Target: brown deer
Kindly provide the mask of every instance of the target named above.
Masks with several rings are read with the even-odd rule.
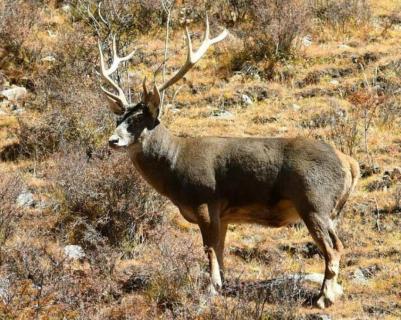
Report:
[[[211,293],[215,293],[222,287],[223,255],[225,238],[228,223],[256,223],[271,227],[282,227],[302,220],[325,257],[325,276],[320,293],[316,300],[317,306],[323,308],[331,305],[342,292],[342,288],[337,282],[340,258],[343,246],[335,231],[335,221],[357,182],[359,174],[359,167],[356,161],[323,142],[300,137],[294,138],[238,138],[216,137],[182,137],[174,135],[159,121],[160,105],[160,93],[181,79],[201,58],[210,46],[224,39],[228,33],[226,29],[216,38],[209,39],[209,24],[206,18],[206,32],[202,43],[197,51],[193,53],[190,35],[186,28],[188,53],[186,62],[171,78],[160,87],[154,86],[152,92],[147,91],[145,78],[143,82],[143,100],[134,106],[128,103],[123,91],[111,76],[117,69],[119,63],[132,57],[134,52],[123,58],[117,56],[115,37],[113,43],[113,61],[110,67],[106,67],[100,42],[99,46],[102,76],[117,93],[111,92],[102,87],[108,98],[111,110],[119,116],[117,126],[109,141],[110,148],[126,150],[134,165],[146,181],[161,194],[169,198],[179,209],[185,219],[199,226],[210,267]]]

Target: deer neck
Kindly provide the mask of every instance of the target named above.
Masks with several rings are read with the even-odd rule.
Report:
[[[169,196],[167,193],[168,185],[174,177],[174,173],[176,169],[177,160],[179,156],[181,147],[180,138],[175,136],[169,132],[169,130],[161,124],[159,124],[154,129],[143,132],[138,143],[130,147],[128,153],[136,168],[145,180],[150,184],[159,192],[165,195]]]

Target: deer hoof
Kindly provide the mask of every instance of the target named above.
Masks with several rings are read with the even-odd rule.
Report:
[[[323,309],[330,307],[334,302],[334,299],[330,299],[323,295],[319,295],[315,303],[315,304],[318,308]]]
[[[209,284],[208,289],[207,287],[207,291],[209,295],[209,296],[213,297],[218,295],[219,294],[218,290],[216,290],[215,286],[213,284]]]

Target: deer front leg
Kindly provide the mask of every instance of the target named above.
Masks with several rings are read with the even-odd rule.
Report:
[[[211,283],[210,282],[209,290],[212,295],[216,295],[221,288],[222,287],[222,283],[220,271],[219,260],[222,261],[222,257],[221,252],[222,248],[219,243],[220,227],[220,222],[219,211],[210,205],[204,204],[197,208],[198,221],[203,241],[205,252],[208,258],[209,262],[210,279]]]

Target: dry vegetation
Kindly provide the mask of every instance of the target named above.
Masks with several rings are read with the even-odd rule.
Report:
[[[183,60],[182,26],[185,19],[190,21],[192,30],[202,30],[201,22],[207,9],[215,29],[225,24],[230,30],[230,36],[193,70],[181,84],[167,93],[167,107],[163,120],[174,133],[185,135],[264,136],[308,136],[327,141],[360,161],[363,176],[343,215],[339,231],[347,250],[342,261],[340,279],[346,294],[336,305],[324,311],[311,308],[309,303],[319,287],[294,276],[299,273],[323,272],[323,260],[303,225],[279,230],[254,226],[229,226],[226,255],[226,286],[221,296],[211,300],[205,290],[207,267],[198,230],[181,218],[176,208],[156,194],[144,183],[124,154],[112,153],[105,145],[114,123],[99,89],[97,38],[108,39],[111,32],[119,32],[121,49],[130,49],[133,42],[139,49],[128,71],[132,100],[138,99],[143,75],[152,76],[163,60],[166,14],[158,0],[105,0],[102,6],[109,25],[97,24],[88,16],[87,6],[98,20],[95,0],[58,1],[54,0],[0,0],[0,92],[15,85],[28,89],[23,99],[12,101],[0,96],[0,319],[322,319],[322,313],[334,319],[399,319],[401,315],[401,171],[401,117],[401,0],[298,0],[176,1],[172,13],[170,52],[167,71],[172,72]],[[86,255],[76,259],[68,257],[64,251],[67,245],[80,245]]]

